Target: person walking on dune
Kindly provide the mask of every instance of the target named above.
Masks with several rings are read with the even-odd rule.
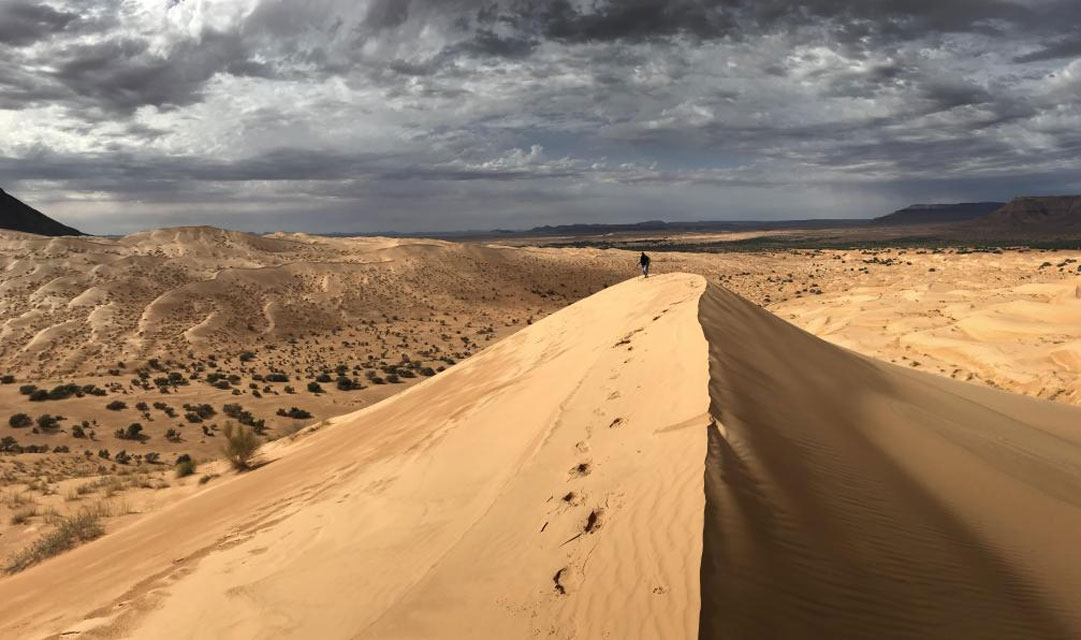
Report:
[[[642,252],[639,261],[639,265],[644,277],[648,278],[651,260],[649,256],[648,257],[646,253]]]

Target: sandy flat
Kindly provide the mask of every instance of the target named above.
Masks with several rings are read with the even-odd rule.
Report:
[[[869,273],[856,286],[818,296],[790,299],[770,306],[772,312],[829,341],[876,358],[961,380],[977,382],[1033,396],[1081,406],[1081,277],[1076,275],[1077,255],[1015,252],[998,255],[912,255],[894,251],[890,256],[913,263],[910,267],[877,268],[887,274]],[[1060,270],[1040,267],[1053,261],[1066,266]]]

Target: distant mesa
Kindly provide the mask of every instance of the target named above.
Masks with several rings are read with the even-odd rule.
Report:
[[[0,229],[11,230],[47,236],[79,236],[86,235],[75,229],[59,223],[0,189]]]
[[[866,224],[867,220],[860,219],[828,218],[824,219],[767,220],[682,221],[668,222],[657,220],[623,224],[585,223],[538,226],[523,232],[512,232],[524,235],[566,235],[571,236],[642,232],[685,233],[683,232],[729,232],[796,229],[830,229],[856,227]]]
[[[915,204],[872,220],[873,224],[880,225],[908,225],[962,222],[972,220],[982,219],[1004,206],[1003,202],[977,202],[973,203],[937,204]]]
[[[1081,195],[1065,196],[1017,197],[990,215],[987,219],[993,226],[1024,230],[1052,232],[1081,231]]]

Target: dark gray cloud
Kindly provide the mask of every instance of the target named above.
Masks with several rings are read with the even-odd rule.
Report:
[[[166,55],[151,51],[149,40],[122,36],[88,44],[76,44],[54,51],[56,70],[49,74],[83,104],[98,107],[110,112],[129,112],[141,106],[172,107],[188,105],[201,100],[203,87],[216,73],[229,73],[235,75],[269,75],[264,65],[252,60],[242,40],[235,34],[206,30],[196,39],[181,41]]]
[[[526,226],[552,220],[833,215],[870,215],[910,200],[989,199],[1003,192],[1081,190],[1081,35],[1081,6],[1074,0],[565,0],[205,0],[201,3],[103,0],[0,0],[0,170],[5,188],[71,216],[65,220],[100,232],[218,217],[219,224],[261,228],[298,221],[317,229],[432,229],[464,226]]]
[[[603,0],[587,3],[564,0],[531,0],[509,3],[497,17],[524,31],[535,30],[549,38],[578,42],[638,39],[682,35],[706,39],[728,37],[753,37],[765,31],[794,29],[809,24],[829,24],[834,37],[854,42],[875,35],[892,38],[916,38],[931,33],[958,32],[1004,33],[1006,24],[1010,28],[1045,30],[1052,16],[1073,14],[1068,0],[1031,5],[1003,0],[806,0],[795,2],[784,0]]]
[[[70,24],[78,19],[78,14],[58,10],[46,4],[21,0],[5,0],[0,6],[0,43],[17,47],[26,46],[50,37],[65,30]]]
[[[1081,56],[1081,32],[1071,37],[1060,39],[1031,52],[1014,57],[1014,63],[1027,63],[1061,59]]]

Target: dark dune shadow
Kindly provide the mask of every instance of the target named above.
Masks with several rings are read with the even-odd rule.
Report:
[[[710,426],[705,474],[706,507],[701,576],[700,638],[1072,638],[1081,627],[1076,613],[1062,606],[1081,582],[1081,561],[1063,548],[1036,549],[1034,541],[1011,539],[1014,529],[997,526],[1012,506],[980,492],[976,479],[963,474],[943,475],[925,460],[907,458],[889,445],[921,447],[938,461],[981,465],[995,482],[1021,484],[1042,501],[1061,491],[1062,482],[1081,487],[1081,454],[1073,444],[1057,442],[1056,451],[1044,450],[1044,433],[1013,416],[985,410],[953,389],[943,390],[833,346],[799,330],[726,291],[713,287],[701,298],[700,315],[710,350],[712,412],[722,426]],[[1054,472],[1018,481],[1017,466],[991,450],[980,428],[969,433],[955,425],[975,422],[1014,457],[1053,459]],[[1033,528],[1081,523],[1076,504],[1054,502],[1056,510],[1045,513],[1050,522],[1033,523]],[[985,519],[953,507],[971,496],[988,505]],[[1027,560],[1043,554],[1064,565],[1053,576]],[[1015,510],[1019,518],[1032,513],[1032,504]]]

